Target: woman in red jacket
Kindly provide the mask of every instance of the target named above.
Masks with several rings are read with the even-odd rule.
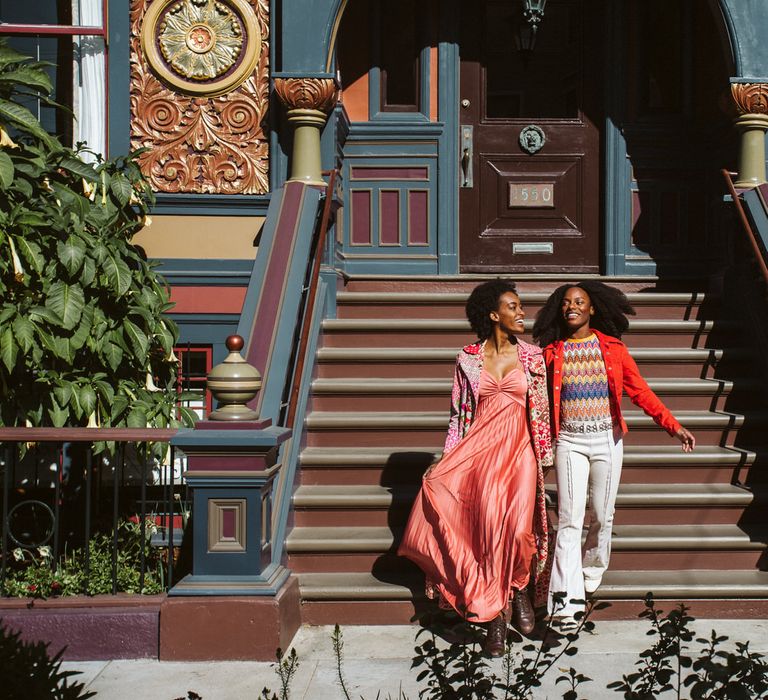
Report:
[[[647,385],[625,345],[619,339],[629,324],[626,315],[635,313],[626,296],[619,290],[597,281],[587,281],[560,287],[551,295],[537,316],[532,336],[542,346],[547,369],[552,407],[551,427],[555,444],[559,523],[550,583],[549,612],[567,619],[583,609],[584,594],[596,592],[609,562],[613,519],[623,457],[622,439],[627,430],[620,405],[623,392],[661,427],[681,441],[683,451],[690,452],[695,446],[694,436],[681,425]],[[588,492],[592,514],[585,543],[581,543]],[[556,594],[565,593],[564,608],[555,601]]]

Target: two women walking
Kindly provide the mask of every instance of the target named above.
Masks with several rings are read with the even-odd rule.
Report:
[[[608,565],[612,524],[622,460],[622,438],[627,429],[619,407],[623,392],[667,431],[678,438],[687,452],[696,444],[648,387],[620,338],[628,326],[626,314],[634,312],[623,293],[597,281],[561,286],[548,299],[534,324],[534,337],[544,348],[522,342],[524,311],[514,284],[497,280],[482,284],[472,292],[466,306],[467,317],[479,341],[462,349],[457,357],[449,425],[443,457],[426,472],[398,552],[418,564],[427,578],[427,594],[474,622],[489,622],[485,651],[495,657],[505,650],[507,604],[512,603],[512,624],[526,635],[534,629],[534,612],[529,591],[547,586],[542,576],[551,558],[550,612],[569,618],[582,608],[585,592],[595,592]],[[554,552],[549,551],[543,475],[553,463],[553,439],[558,491],[558,531]],[[593,513],[585,545],[581,541],[588,492]],[[556,610],[553,592],[565,594],[566,607]]]

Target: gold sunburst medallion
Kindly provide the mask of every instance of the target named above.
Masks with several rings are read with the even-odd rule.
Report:
[[[237,87],[253,72],[259,57],[261,40],[255,15],[247,0],[155,0],[147,12],[142,29],[142,46],[149,64],[158,76],[173,87],[187,93],[210,96],[220,95]]]

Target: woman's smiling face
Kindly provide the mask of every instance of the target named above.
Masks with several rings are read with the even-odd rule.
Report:
[[[523,307],[517,294],[510,292],[505,292],[499,299],[498,309],[490,314],[491,320],[499,324],[500,329],[509,333],[517,335],[524,333],[524,322],[525,314]]]
[[[562,316],[569,331],[573,333],[578,330],[589,326],[591,316],[594,312],[590,297],[584,290],[579,287],[570,287],[566,292],[563,298],[561,305]]]

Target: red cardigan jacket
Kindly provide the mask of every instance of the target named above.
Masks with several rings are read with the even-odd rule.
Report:
[[[632,402],[640,408],[671,435],[675,436],[681,425],[650,388],[641,375],[625,344],[618,339],[593,330],[598,339],[606,369],[609,388],[609,399],[611,414],[614,425],[620,425],[623,435],[628,429],[621,412],[621,397],[625,390]],[[564,341],[558,340],[542,349],[550,388],[550,399],[552,403],[552,415],[551,426],[553,438],[558,434],[560,423],[560,394],[562,382],[563,348]]]

